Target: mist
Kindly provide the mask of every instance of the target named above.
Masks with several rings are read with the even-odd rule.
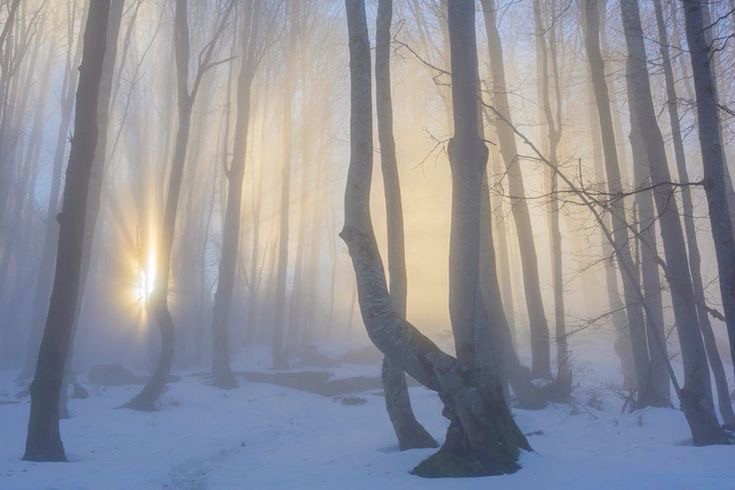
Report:
[[[731,465],[735,423],[732,401],[735,343],[735,192],[730,172],[735,134],[735,5],[732,0],[344,0],[0,0],[0,428],[0,488],[425,488],[434,477],[439,488],[509,487],[727,488],[735,483]]]

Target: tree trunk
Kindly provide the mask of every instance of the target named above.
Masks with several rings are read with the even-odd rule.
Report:
[[[390,66],[390,32],[392,16],[392,0],[379,0],[376,27],[375,71],[377,123],[387,215],[389,291],[396,311],[401,317],[406,318],[407,275],[406,271],[404,233],[402,203],[393,129]],[[399,363],[386,357],[383,361],[382,374],[386,407],[399,443],[400,450],[416,448],[437,447],[437,443],[416,419],[412,410],[404,373]]]
[[[99,0],[90,3],[89,12],[84,35],[84,48],[77,93],[75,126],[64,191],[64,202],[60,219],[60,231],[55,275],[48,315],[41,344],[35,376],[30,388],[31,398],[31,407],[24,460],[37,461],[65,461],[66,457],[59,432],[59,402],[65,363],[71,341],[73,323],[80,283],[81,255],[85,224],[87,199],[98,133],[97,122],[97,108],[105,54],[110,0]]]
[[[681,189],[684,224],[687,242],[689,262],[699,321],[710,367],[714,376],[718,399],[718,405],[725,425],[735,429],[735,417],[730,400],[727,379],[708,314],[704,306],[706,302],[704,286],[701,271],[701,258],[694,220],[694,207],[691,194],[691,188],[685,184]],[[675,158],[679,179],[683,183],[689,183],[689,178],[679,116],[674,74],[670,56],[668,34],[664,19],[661,0],[654,0],[654,5],[659,38],[659,43],[666,84],[667,101]]]
[[[441,350],[396,312],[386,285],[385,274],[372,227],[369,205],[370,184],[372,175],[372,118],[370,48],[363,0],[346,0],[349,38],[351,86],[351,151],[345,198],[345,223],[341,235],[348,247],[357,279],[360,308],[370,338],[385,355],[400,362],[403,368],[422,384],[439,393],[445,405],[444,413],[451,421],[446,442],[440,451],[414,469],[414,473],[423,476],[464,476],[512,473],[518,469],[519,449],[531,449],[516,425],[505,403],[502,387],[488,376],[481,377]],[[474,124],[474,135],[460,133],[460,140],[475,141],[470,150],[479,158],[474,162],[475,170],[485,168],[480,159],[487,153],[477,133],[477,63],[474,30],[474,3],[470,0],[459,0],[450,4],[450,29],[453,41],[453,89],[456,94],[465,94],[462,108],[455,108],[455,113],[465,119],[464,124]],[[465,332],[456,344],[467,353]],[[463,148],[453,143],[456,158],[462,156]],[[475,106],[474,122],[467,112],[467,105]],[[477,194],[477,223],[479,227],[479,194]],[[477,276],[477,256],[475,256],[475,280]],[[480,297],[475,290],[472,302]],[[472,286],[477,291],[479,284],[476,280]],[[478,243],[470,244],[478,252]],[[454,312],[463,318],[465,312]]]
[[[61,111],[52,167],[49,198],[46,211],[46,222],[38,276],[35,287],[29,337],[27,344],[26,355],[23,369],[18,380],[24,380],[32,376],[37,361],[38,349],[43,332],[44,322],[43,316],[46,311],[53,281],[53,265],[56,255],[56,245],[58,240],[59,228],[57,217],[59,210],[59,200],[62,169],[68,135],[74,104],[74,91],[77,84],[78,72],[72,65],[77,66],[82,54],[82,42],[77,42],[74,55],[72,55],[74,31],[70,29],[67,39],[68,47],[64,76],[61,93]]]
[[[693,71],[697,108],[699,137],[704,170],[705,188],[709,211],[711,228],[715,249],[719,274],[719,283],[729,340],[731,357],[735,360],[735,247],[731,217],[728,211],[726,186],[730,183],[725,176],[725,162],[715,80],[710,60],[713,48],[706,38],[703,11],[706,7],[696,0],[683,0],[684,6],[687,38]]]
[[[286,317],[285,313],[286,297],[286,288],[288,261],[290,181],[292,152],[292,120],[294,55],[295,49],[290,49],[284,54],[287,58],[284,85],[283,118],[283,161],[281,171],[280,211],[278,246],[278,261],[276,285],[275,319],[272,346],[272,361],[274,369],[283,369],[288,367],[288,355],[284,345],[284,336],[286,328]],[[295,38],[293,31],[293,14],[287,14],[290,25],[287,27],[290,47],[294,48]],[[288,13],[292,7],[287,4]]]
[[[188,88],[189,45],[188,10],[187,0],[176,0],[174,31],[175,45],[175,57],[177,73],[178,113],[178,126],[171,166],[162,227],[156,254],[156,281],[150,299],[150,309],[157,322],[161,338],[159,357],[154,372],[140,393],[123,406],[127,408],[146,411],[154,411],[156,402],[165,390],[173,361],[175,342],[175,328],[168,304],[168,295],[170,282],[172,249],[178,207],[190,127],[193,97]]]
[[[714,410],[707,360],[701,336],[691,280],[685,242],[667,163],[663,138],[659,129],[652,101],[643,36],[637,0],[620,0],[626,41],[628,47],[627,72],[628,93],[631,103],[631,128],[641,136],[649,166],[651,183],[657,186],[653,191],[654,199],[660,218],[660,226],[667,267],[667,278],[672,291],[674,316],[679,337],[684,367],[685,381],[681,391],[682,409],[689,423],[695,445],[723,443],[728,441],[719,426]]]
[[[222,230],[222,249],[219,267],[218,282],[214,300],[213,319],[213,369],[214,385],[223,388],[233,388],[238,385],[230,369],[228,326],[235,280],[235,273],[238,268],[239,254],[241,211],[250,116],[250,95],[256,62],[255,57],[255,46],[258,36],[257,3],[248,3],[245,8],[241,36],[241,62],[237,90],[237,113],[231,163],[226,175],[228,180],[227,205]]]
[[[656,400],[663,404],[670,403],[670,385],[666,365],[668,358],[665,339],[663,305],[663,292],[660,278],[657,252],[656,225],[657,217],[654,207],[652,190],[638,190],[635,195],[635,204],[637,212],[636,228],[637,239],[634,245],[638,246],[641,258],[637,260],[641,274],[641,280],[647,312],[651,317],[646,324],[646,335],[649,347],[650,365],[650,383]],[[634,166],[633,171],[635,188],[645,188],[651,185],[650,178],[649,163],[639,128],[631,130],[630,139]],[[654,335],[658,336],[660,340],[654,339]],[[656,348],[659,344],[663,348]]]
[[[523,280],[530,325],[532,357],[531,373],[533,377],[544,378],[551,378],[549,330],[545,314],[541,292],[534,238],[527,203],[525,199],[525,188],[522,174],[518,160],[519,156],[513,131],[508,124],[495,119],[495,124],[505,165],[507,170],[511,196],[511,204],[516,225],[523,272]],[[490,52],[490,63],[492,75],[492,86],[494,106],[508,121],[512,121],[508,99],[502,48],[496,17],[495,0],[482,0],[482,5]]]
[[[616,145],[603,61],[599,41],[599,19],[598,0],[585,0],[584,5],[585,49],[587,54],[600,127],[605,167],[609,192],[613,195],[623,192]],[[667,405],[662,401],[656,400],[655,392],[651,385],[649,359],[642,304],[637,300],[636,293],[641,288],[632,274],[622,273],[623,290],[628,323],[628,331],[635,369],[637,392],[636,406],[640,408],[650,405]],[[614,247],[621,270],[626,269],[630,271],[636,270],[631,254],[622,199],[615,199],[612,203],[612,235],[614,239]]]
[[[557,349],[557,374],[558,398],[565,399],[571,394],[572,377],[565,322],[563,267],[561,233],[559,219],[558,179],[557,172],[548,169],[548,189],[550,193],[549,226],[552,263],[552,287],[554,294],[555,324],[555,341]],[[546,39],[547,31],[543,24],[540,0],[534,0],[533,5],[536,33],[537,54],[541,57],[536,62],[540,64],[541,104],[545,119],[549,145],[549,159],[554,165],[558,165],[558,149],[562,135],[562,104],[556,46],[556,25],[551,25],[548,30],[551,60],[547,51]],[[550,71],[554,81],[556,110],[552,112],[552,105],[550,91]]]

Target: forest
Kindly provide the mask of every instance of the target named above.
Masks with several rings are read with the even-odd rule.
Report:
[[[597,488],[658,489],[735,488],[735,180],[735,4],[732,0],[0,0],[0,489],[252,489]]]

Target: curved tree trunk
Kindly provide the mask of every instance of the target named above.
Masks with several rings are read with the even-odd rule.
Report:
[[[159,357],[154,372],[140,393],[124,405],[125,408],[148,411],[155,410],[155,404],[165,390],[173,361],[175,342],[175,328],[168,304],[168,297],[170,281],[172,248],[188,140],[193,99],[188,90],[189,40],[187,0],[176,0],[174,32],[175,44],[175,57],[177,73],[178,111],[178,125],[165,205],[163,224],[157,248],[156,265],[156,282],[149,302],[151,311],[158,324],[160,335],[160,348]]]
[[[341,235],[348,247],[357,279],[360,308],[370,338],[385,355],[398,361],[407,372],[430,389],[438,391],[445,405],[444,413],[450,420],[447,440],[440,451],[414,469],[414,473],[423,476],[462,476],[509,473],[518,470],[519,449],[531,449],[516,425],[505,403],[502,387],[494,377],[477,375],[454,358],[446,354],[396,312],[386,285],[385,274],[372,227],[369,205],[370,184],[372,175],[372,118],[370,48],[363,0],[346,0],[349,37],[351,85],[351,151],[345,198],[345,223]],[[458,94],[465,92],[464,103],[455,113],[472,120],[472,115],[466,113],[468,104],[477,108],[477,63],[474,30],[474,3],[470,0],[459,0],[450,5],[450,29],[453,33],[453,86]],[[469,149],[478,157],[474,162],[475,169],[485,169],[480,159],[487,153],[477,131],[478,118],[475,111],[474,124],[474,145]],[[456,343],[467,354],[467,331]],[[472,301],[479,299],[477,280],[472,285],[475,290]],[[462,134],[459,139],[473,140],[472,134]],[[479,227],[479,193],[477,196],[477,223]],[[473,312],[456,311],[459,317]],[[477,279],[477,259],[475,255],[475,275]],[[478,250],[478,243],[469,244]]]

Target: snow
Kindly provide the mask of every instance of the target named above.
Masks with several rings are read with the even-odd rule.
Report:
[[[102,389],[89,386],[91,398],[69,402],[73,417],[62,422],[62,434],[70,463],[34,463],[21,461],[28,413],[28,398],[17,404],[0,405],[0,489],[278,489],[530,489],[609,488],[648,489],[735,488],[734,447],[694,447],[688,445],[689,431],[681,413],[672,409],[650,409],[621,415],[622,399],[605,385],[585,380],[599,379],[599,372],[583,371],[573,404],[554,405],[540,411],[515,410],[516,419],[536,451],[522,455],[522,469],[513,475],[459,480],[426,480],[410,475],[408,471],[433,450],[398,451],[379,391],[356,394],[367,402],[346,406],[337,399],[270,384],[241,381],[238,389],[225,391],[209,386],[206,378],[186,370],[181,382],[171,384],[158,412],[144,413],[116,408],[139,390],[138,386]],[[436,395],[418,386],[410,390],[417,417],[438,440],[443,440],[446,424]],[[377,376],[379,365],[336,368],[333,379],[370,374]],[[0,399],[7,399],[17,391],[12,372],[0,373]],[[260,366],[240,362],[237,366],[268,371]]]

